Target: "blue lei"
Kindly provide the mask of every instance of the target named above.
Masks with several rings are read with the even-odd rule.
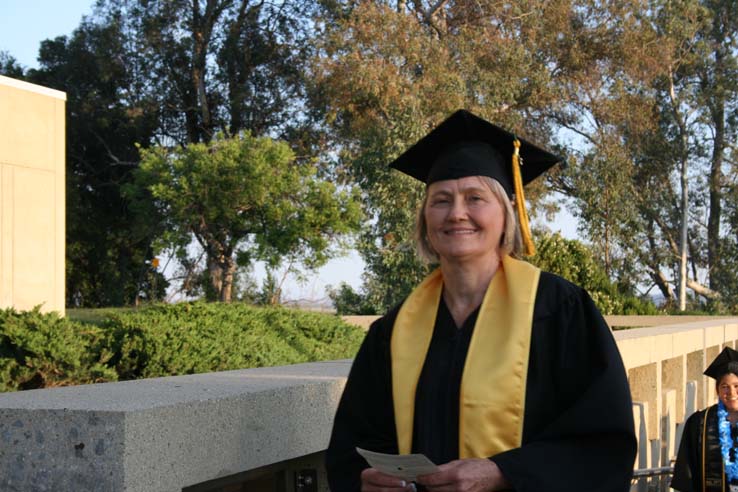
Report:
[[[725,473],[729,483],[738,478],[738,460],[734,461],[730,461],[730,452],[731,448],[736,449],[736,455],[738,455],[738,449],[735,448],[735,443],[731,435],[731,425],[728,419],[728,413],[722,401],[719,401],[717,414],[718,416],[718,422],[721,450],[724,466]]]

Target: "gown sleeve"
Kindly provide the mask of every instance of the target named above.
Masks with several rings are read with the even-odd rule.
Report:
[[[700,411],[693,414],[687,419],[678,452],[676,461],[674,467],[674,474],[671,482],[670,487],[681,492],[698,492],[700,489],[701,475],[700,471],[701,461],[699,445],[699,435],[701,431],[702,423],[704,416],[704,411]]]
[[[637,445],[634,430],[632,403],[625,370],[617,347],[609,328],[588,294],[584,290],[550,274],[542,274],[535,307],[526,395],[526,409],[522,446],[491,457],[517,492],[567,492],[575,490],[593,492],[624,492],[629,491]]]
[[[397,449],[392,398],[389,353],[391,325],[386,318],[394,319],[397,310],[376,321],[371,327],[353,362],[342,397],[338,406],[329,445],[325,457],[330,491],[345,492],[359,491],[361,487],[360,478],[361,471],[369,466],[355,450],[356,446],[378,452],[397,454]]]

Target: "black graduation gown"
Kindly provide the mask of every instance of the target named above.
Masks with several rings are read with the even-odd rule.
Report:
[[[708,492],[723,491],[723,469],[717,422],[717,404],[707,409],[698,411],[692,414],[686,421],[674,469],[674,473],[671,483],[671,488],[684,492],[703,492],[703,469],[707,471],[708,481],[704,483]],[[709,410],[706,456],[706,463],[703,464],[702,452],[703,448],[703,427],[705,420],[705,414]],[[736,439],[736,427],[732,426],[733,439]]]
[[[599,312],[585,291],[557,276],[542,271],[534,309],[528,370],[522,446],[491,457],[517,492],[624,492],[629,490],[636,449],[631,398],[623,364],[611,333]],[[334,492],[352,492],[360,490],[360,472],[369,465],[354,451],[356,446],[384,453],[398,453],[392,398],[390,340],[399,305],[372,325],[354,361],[336,415],[326,460],[330,488]],[[413,451],[434,454],[434,441],[451,442],[458,439],[458,410],[448,412],[459,405],[445,405],[427,396],[427,373],[441,374],[445,371],[452,380],[439,394],[456,395],[454,403],[458,401],[461,372],[453,368],[462,366],[466,355],[465,342],[451,341],[446,357],[453,360],[438,371],[438,360],[433,360],[433,346],[438,332],[449,332],[437,326],[451,317],[445,316],[441,307],[416,397],[416,420],[414,424]],[[429,422],[446,423],[437,432]],[[457,443],[450,457],[459,457]],[[468,321],[460,331],[470,330]],[[494,382],[490,381],[490,391],[494,391]]]

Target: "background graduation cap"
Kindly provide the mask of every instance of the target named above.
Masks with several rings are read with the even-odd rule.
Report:
[[[521,232],[527,255],[534,255],[535,249],[531,239],[523,189],[524,185],[532,181],[548,169],[564,159],[549,152],[465,110],[458,110],[392,162],[390,166],[429,185],[437,181],[474,176],[487,176],[499,181],[511,199],[514,195]]]
[[[722,376],[728,373],[732,373],[738,375],[738,351],[725,347],[721,353],[714,359],[704,372],[704,374],[718,381],[719,381]]]

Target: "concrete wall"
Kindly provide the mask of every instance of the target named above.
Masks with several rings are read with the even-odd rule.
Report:
[[[302,490],[295,487],[296,474],[304,467],[318,471],[316,491],[326,491],[320,453],[327,447],[333,415],[351,363],[347,360],[278,367],[0,394],[0,491],[107,492],[212,492]],[[701,373],[705,365],[726,345],[734,346],[738,337],[738,317],[655,328],[644,328],[614,332],[624,361],[635,402],[634,410],[640,443],[636,469],[669,465],[679,438],[679,423],[695,409],[716,401],[713,386]],[[646,490],[646,479],[633,490]]]
[[[294,459],[303,459],[326,448],[336,402],[340,396],[350,360],[278,367],[10,393],[0,395],[0,490],[7,492],[23,491],[84,492],[178,492],[187,487],[197,490],[212,490],[195,485],[219,479],[226,484],[238,481],[238,474]],[[312,466],[317,467],[322,460],[313,458]],[[299,462],[297,466],[310,466]]]
[[[624,315],[609,315],[604,317],[609,326],[615,329],[623,327],[634,328],[671,325],[677,323],[682,324],[700,321],[708,321],[712,322],[723,319],[733,319],[733,316],[712,316],[690,315],[679,316],[657,315],[642,316]],[[341,318],[346,322],[367,330],[373,321],[381,317],[376,315],[346,315]]]
[[[0,308],[9,307],[26,310],[40,304],[43,310],[64,312],[65,257],[65,93],[0,76]]]
[[[617,331],[614,335],[624,361],[634,402],[634,415],[639,443],[635,469],[667,467],[675,460],[684,422],[694,411],[718,402],[713,381],[701,373],[726,345],[734,349],[738,340],[738,318],[721,318],[682,324]],[[644,491],[654,489],[647,478],[642,478],[633,486],[633,490]],[[680,316],[671,320],[681,320]]]

